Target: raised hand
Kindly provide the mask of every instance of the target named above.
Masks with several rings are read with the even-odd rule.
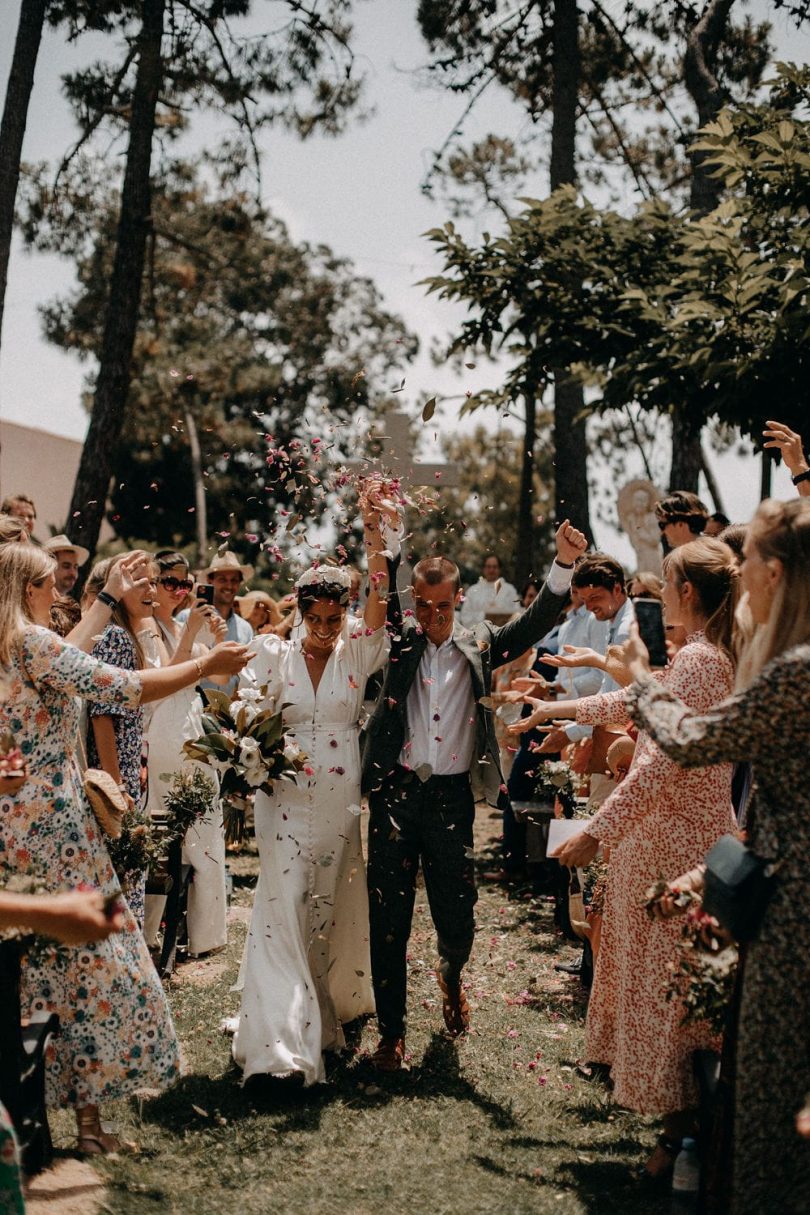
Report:
[[[762,435],[767,440],[763,446],[767,449],[777,449],[780,453],[792,477],[808,470],[808,464],[803,449],[801,436],[785,424],[775,421],[768,421]]]
[[[629,640],[624,644],[623,651],[624,661],[633,680],[638,680],[651,673],[648,651],[640,636],[637,624],[634,619],[629,625]]]
[[[211,605],[202,600],[195,600],[189,610],[185,625],[186,630],[191,638],[196,637],[203,627],[208,626],[215,638],[220,631],[219,624],[223,625],[226,632],[227,625]]]
[[[561,524],[557,530],[555,537],[557,560],[564,565],[569,566],[573,565],[577,559],[586,552],[588,545],[587,539],[583,533],[571,525],[570,521],[566,519]]]
[[[148,579],[150,556],[142,550],[135,550],[111,566],[103,590],[117,600],[121,599],[127,592],[135,588],[141,590],[146,588]]]

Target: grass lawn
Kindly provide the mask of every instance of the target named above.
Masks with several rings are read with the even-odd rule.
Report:
[[[333,1067],[329,1085],[292,1093],[242,1087],[229,1059],[230,1042],[217,1030],[222,1017],[238,1009],[238,996],[229,990],[236,978],[258,859],[249,853],[232,864],[237,880],[228,953],[182,967],[171,988],[171,1001],[189,1072],[172,1091],[142,1103],[124,1102],[103,1112],[142,1147],[140,1155],[99,1164],[107,1180],[106,1209],[118,1215],[147,1215],[154,1212],[256,1215],[423,1213],[447,1215],[522,1215],[526,1213],[654,1215],[669,1210],[669,1198],[654,1199],[640,1190],[631,1173],[650,1151],[656,1134],[651,1122],[614,1108],[603,1086],[580,1079],[573,1067],[583,1056],[584,1003],[578,981],[554,973],[553,962],[577,956],[554,931],[548,902],[506,898],[502,888],[481,883],[476,946],[467,973],[474,1032],[456,1044],[444,1037],[440,998],[433,974],[435,943],[424,894],[420,893],[410,951],[409,1070],[388,1079],[373,1073],[361,1054],[377,1043],[373,1022],[364,1029],[360,1054]],[[483,856],[499,826],[486,807],[478,807],[478,852]],[[57,1145],[69,1146],[73,1119],[62,1113],[52,1120]]]

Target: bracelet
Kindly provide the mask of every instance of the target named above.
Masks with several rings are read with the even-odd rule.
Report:
[[[561,561],[558,557],[554,557],[554,561],[560,568],[567,569],[574,569],[574,563],[565,563]]]
[[[794,486],[798,486],[800,483],[810,479],[810,467],[804,471],[791,478]]]
[[[202,680],[204,677],[204,673],[201,660],[195,657],[191,659],[195,664],[197,668],[198,675],[198,679]]]
[[[109,607],[112,612],[119,607],[119,600],[115,599],[110,593],[102,589],[97,595],[96,600]]]

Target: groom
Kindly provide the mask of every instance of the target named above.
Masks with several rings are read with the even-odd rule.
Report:
[[[522,654],[551,629],[565,601],[575,561],[587,548],[585,536],[565,521],[556,532],[557,555],[541,593],[519,618],[499,628],[484,620],[468,630],[455,621],[455,609],[461,598],[459,569],[444,557],[425,558],[413,570],[414,612],[403,615],[395,592],[390,599],[391,652],[382,693],[367,728],[363,761],[363,791],[369,795],[370,815],[368,873],[372,974],[381,1040],[372,1060],[378,1071],[393,1072],[402,1066],[406,1025],[406,959],[420,859],[439,948],[438,980],[442,992],[444,1021],[451,1035],[458,1036],[469,1028],[469,1011],[460,976],[472,948],[476,894],[473,859],[474,797],[482,791],[491,805],[503,807],[506,797],[491,711],[479,702],[490,694],[492,671]]]

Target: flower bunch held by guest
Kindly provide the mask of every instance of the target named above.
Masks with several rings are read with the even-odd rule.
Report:
[[[610,1065],[616,1102],[643,1113],[664,1115],[664,1133],[646,1169],[654,1176],[670,1173],[681,1137],[693,1129],[697,1093],[692,1067],[693,1050],[716,1047],[716,1039],[709,1026],[681,1026],[682,1009],[676,1000],[666,1004],[662,997],[679,934],[674,925],[650,922],[642,906],[647,888],[663,873],[681,872],[694,865],[723,833],[733,828],[730,765],[684,773],[646,735],[640,734],[629,774],[600,807],[587,829],[562,846],[557,859],[571,867],[589,864],[601,843],[611,848],[602,939],[587,1018],[588,1059]],[[737,565],[730,550],[718,540],[700,539],[673,551],[664,561],[664,604],[668,620],[684,625],[688,639],[661,678],[700,712],[720,702],[734,686],[730,646],[738,583]],[[629,689],[572,703],[578,721],[594,723],[626,719]],[[539,719],[547,712],[542,704],[536,711]]]
[[[779,864],[774,891],[755,939],[744,946],[733,1091],[734,1104],[730,1215],[770,1211],[796,1215],[810,1210],[810,1143],[797,1131],[796,1118],[803,1106],[810,1073],[810,986],[807,981],[807,958],[810,951],[810,920],[807,914],[807,860],[810,855],[810,799],[806,776],[810,721],[806,707],[810,699],[810,503],[803,499],[784,503],[767,500],[760,505],[746,537],[741,581],[756,629],[737,667],[737,694],[706,712],[695,710],[686,696],[650,677],[647,652],[636,634],[631,637],[628,656],[636,682],[627,692],[631,715],[673,761],[685,768],[747,760],[754,764],[754,796],[747,827],[749,847],[759,856]]]
[[[295,1078],[307,1085],[325,1080],[323,1051],[344,1048],[343,1025],[373,1011],[368,941],[368,900],[360,831],[359,720],[367,677],[384,664],[389,644],[385,629],[388,570],[381,530],[390,515],[385,485],[378,477],[361,483],[360,502],[364,525],[370,589],[362,621],[347,622],[352,575],[344,568],[324,564],[306,572],[297,582],[298,617],[293,641],[269,633],[256,638],[240,691],[267,688],[263,707],[283,711],[284,732],[309,758],[296,783],[278,780],[271,795],[259,791],[255,799],[255,825],[260,857],[260,872],[243,965],[244,991],[232,1052],[246,1079],[256,1074]]]
[[[0,703],[0,729],[12,732],[26,760],[25,778],[19,788],[2,796],[0,819],[0,852],[13,872],[40,871],[50,891],[88,884],[107,897],[122,896],[99,827],[84,798],[77,759],[78,699],[134,708],[190,685],[204,673],[234,673],[245,663],[244,647],[224,645],[201,660],[158,671],[130,672],[105,665],[58,638],[47,626],[55,592],[54,561],[40,549],[28,544],[0,545],[0,667],[4,669],[6,688]],[[123,924],[119,935],[68,951],[68,958],[23,963],[21,999],[24,1014],[56,1012],[61,1026],[47,1063],[46,1094],[50,1107],[72,1106],[76,1110],[81,1150],[100,1153],[118,1148],[118,1141],[100,1130],[98,1104],[147,1088],[165,1088],[178,1074],[178,1050],[165,997],[133,914],[121,899]]]

